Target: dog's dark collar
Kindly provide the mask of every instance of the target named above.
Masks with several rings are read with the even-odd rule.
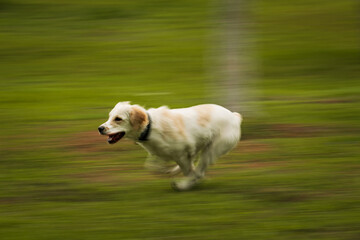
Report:
[[[147,112],[147,114],[149,123],[147,125],[144,131],[143,131],[138,139],[140,141],[147,141],[148,139],[148,137],[150,133],[151,127],[151,122],[152,124],[150,116]]]

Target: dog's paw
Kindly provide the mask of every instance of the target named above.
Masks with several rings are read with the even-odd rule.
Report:
[[[197,182],[196,179],[190,178],[185,178],[180,180],[174,181],[171,183],[171,187],[176,191],[186,191],[192,189],[192,188],[196,183]]]
[[[177,181],[172,181],[171,184],[172,189],[176,191],[181,191],[178,186],[176,182]]]

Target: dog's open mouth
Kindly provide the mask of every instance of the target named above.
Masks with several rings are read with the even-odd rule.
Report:
[[[108,136],[108,143],[113,144],[119,141],[125,134],[125,132],[118,132],[120,133],[110,134]]]

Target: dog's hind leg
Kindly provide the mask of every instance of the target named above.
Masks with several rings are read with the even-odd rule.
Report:
[[[207,169],[209,165],[214,164],[218,158],[230,151],[232,148],[236,146],[237,142],[237,137],[228,137],[220,136],[217,138],[215,138],[215,140],[204,148],[200,154],[200,159],[197,165],[195,170],[198,180],[202,179],[205,175]]]

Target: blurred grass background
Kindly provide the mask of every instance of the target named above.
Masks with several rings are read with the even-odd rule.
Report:
[[[98,125],[105,121],[109,111],[117,101],[129,100],[147,107],[166,105],[173,107],[183,107],[212,101],[207,91],[206,56],[211,40],[213,6],[209,0],[181,1],[140,0],[134,1],[0,0],[0,144],[0,238],[5,240],[16,239],[292,239],[360,239],[360,198],[359,157],[360,109],[359,6],[356,0],[253,1],[251,7],[253,16],[258,66],[258,89],[261,93],[257,103],[263,112],[259,117],[245,117],[243,139],[237,148],[210,169],[208,179],[192,192],[176,193],[169,188],[169,177],[154,175],[142,167],[146,152],[125,139],[111,147],[96,131]]]

